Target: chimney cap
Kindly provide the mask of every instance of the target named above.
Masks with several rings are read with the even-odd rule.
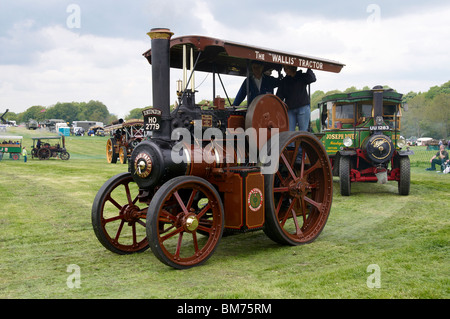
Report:
[[[152,39],[170,39],[171,37],[174,33],[169,30],[171,29],[165,28],[152,28],[150,32],[147,33],[148,36]]]

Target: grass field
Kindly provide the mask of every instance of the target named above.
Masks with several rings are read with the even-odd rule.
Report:
[[[450,174],[446,175],[424,171],[429,164],[412,160],[410,196],[398,196],[397,183],[391,182],[385,185],[361,183],[352,185],[352,197],[341,197],[338,190],[338,180],[334,179],[334,196],[331,214],[323,232],[314,243],[298,247],[281,246],[273,242],[261,231],[222,238],[213,256],[202,266],[180,271],[167,267],[156,259],[149,250],[139,254],[121,256],[111,253],[100,244],[94,234],[91,223],[91,207],[96,193],[106,180],[116,174],[128,170],[126,165],[106,163],[105,153],[106,137],[67,137],[67,147],[72,157],[68,162],[57,159],[20,161],[4,160],[0,161],[0,299],[43,298],[159,298],[170,299],[213,298],[269,298],[273,299],[314,298],[352,298],[449,299],[450,277],[449,243],[450,231]],[[30,150],[32,136],[42,133],[13,128],[7,134],[24,135],[26,147]],[[71,286],[73,269],[78,269],[80,288]]]

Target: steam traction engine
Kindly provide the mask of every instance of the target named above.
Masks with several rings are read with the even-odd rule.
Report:
[[[321,232],[327,221],[332,201],[332,176],[330,162],[322,144],[312,133],[288,131],[287,107],[273,94],[258,95],[247,109],[225,108],[222,99],[215,98],[214,108],[203,109],[195,103],[194,70],[213,73],[213,96],[216,97],[215,82],[217,76],[223,86],[220,74],[249,76],[250,60],[257,59],[263,62],[267,70],[281,71],[283,62],[338,73],[343,66],[337,62],[267,50],[207,37],[187,36],[171,39],[172,33],[167,29],[152,29],[150,33],[152,49],[143,54],[152,66],[153,107],[143,111],[145,127],[150,137],[140,142],[132,152],[128,171],[112,177],[99,190],[92,207],[92,223],[97,238],[107,249],[121,255],[144,251],[149,247],[159,260],[172,267],[182,269],[202,264],[212,255],[224,232],[241,232],[263,230],[269,238],[281,244],[296,245],[312,242]],[[170,67],[183,69],[183,80],[179,90],[179,104],[171,113],[169,87]],[[187,76],[189,59],[191,72],[188,80]]]

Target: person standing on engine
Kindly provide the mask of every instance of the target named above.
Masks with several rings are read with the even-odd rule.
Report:
[[[287,104],[288,109],[289,127],[290,131],[295,131],[297,125],[300,131],[308,131],[309,127],[311,109],[310,111],[310,99],[306,88],[308,84],[312,83],[316,81],[316,77],[312,70],[309,68],[305,74],[301,70],[297,71],[297,67],[293,66],[284,66],[284,70],[286,74],[280,84],[276,94],[281,100]]]
[[[274,88],[278,86],[280,82],[277,78],[267,75],[263,73],[264,67],[263,63],[261,61],[253,60],[251,66],[252,72],[252,76],[249,77],[249,92],[248,97],[247,94],[247,77],[243,82],[239,90],[233,103],[233,106],[239,106],[246,97],[247,97],[247,106],[249,106],[255,97],[261,94],[273,94]]]

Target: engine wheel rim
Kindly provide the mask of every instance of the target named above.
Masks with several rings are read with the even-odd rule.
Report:
[[[184,269],[199,265],[206,261],[212,254],[220,240],[223,232],[223,206],[218,194],[209,183],[196,177],[188,176],[181,176],[168,182],[155,194],[155,198],[162,198],[156,206],[150,205],[149,210],[152,214],[147,223],[147,236],[150,241],[150,246],[156,257],[164,263],[175,268]],[[198,236],[199,233],[206,236]]]
[[[93,219],[94,229],[98,238],[107,249],[120,254],[126,254],[143,251],[148,248],[148,241],[145,230],[145,222],[148,208],[147,204],[137,203],[139,193],[137,185],[133,180],[130,173],[124,173],[110,179],[99,192],[100,197],[98,206],[93,208]]]
[[[330,162],[322,145],[312,134],[303,132],[284,132],[290,137],[280,143],[279,171],[273,176],[271,183],[273,193],[271,209],[282,237],[290,244],[299,244],[311,242],[318,236],[326,224],[331,207],[332,197],[332,187],[333,183]],[[296,163],[298,146],[302,148],[301,164]]]

